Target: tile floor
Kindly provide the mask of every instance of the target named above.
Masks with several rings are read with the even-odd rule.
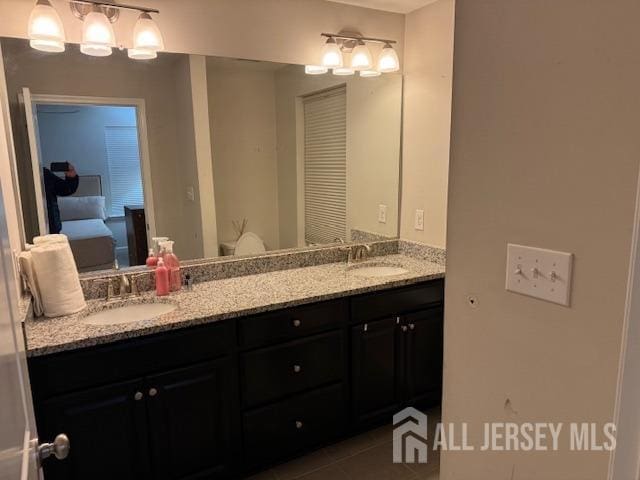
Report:
[[[384,426],[319,450],[251,477],[248,480],[406,480],[439,480],[439,452],[428,449],[428,464],[393,464],[392,459],[392,426]],[[426,411],[429,419],[429,439],[432,439],[436,422],[440,421],[440,409]]]

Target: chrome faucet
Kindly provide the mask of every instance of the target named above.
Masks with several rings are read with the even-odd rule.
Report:
[[[349,250],[348,260],[347,258],[348,263],[355,262],[363,261],[370,255],[371,251],[371,247],[367,244],[357,244],[352,246]]]
[[[107,285],[106,301],[110,301],[116,297],[115,293],[117,289],[119,299],[123,300],[131,296],[139,296],[140,292],[137,280],[141,277],[149,274],[146,273],[140,273],[136,274],[123,274],[119,276],[96,279],[92,282],[96,284],[103,284]]]

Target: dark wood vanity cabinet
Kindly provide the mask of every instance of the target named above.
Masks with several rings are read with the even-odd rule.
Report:
[[[345,298],[138,338],[85,349],[32,358],[29,365],[40,437],[51,438],[65,431],[71,440],[71,451],[67,460],[45,462],[46,480],[115,479],[215,479],[238,478],[372,426],[390,422],[394,412],[406,405],[427,406],[439,403],[441,389],[443,280],[437,280],[413,286]]]

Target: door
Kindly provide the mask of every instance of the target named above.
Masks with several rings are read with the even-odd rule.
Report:
[[[170,480],[187,479],[191,480],[200,479],[223,478],[227,476],[231,467],[232,450],[231,413],[231,379],[232,369],[230,360],[226,358],[185,368],[147,378],[146,396],[149,413],[150,436],[154,467],[153,478]]]
[[[398,319],[394,317],[352,327],[351,337],[352,345],[352,391],[354,415],[356,423],[363,426],[369,423],[374,423],[382,416],[386,415],[395,408],[398,402],[398,388],[401,371],[401,352],[398,335],[399,330]]]
[[[150,478],[150,460],[148,447],[147,419],[144,393],[141,387],[144,381],[140,380],[120,383],[63,396],[47,401],[42,406],[40,424],[44,434],[60,431],[65,431],[73,441],[73,448],[65,462],[49,462],[44,465],[46,480],[101,480],[121,480]]]
[[[10,480],[27,479],[31,480],[38,478],[39,470],[36,457],[37,435],[26,366],[25,347],[16,305],[16,285],[12,265],[12,260],[2,194],[0,189],[0,401],[0,423],[2,430],[0,437],[0,478]]]
[[[35,202],[39,235],[44,235],[49,233],[46,201],[43,181],[42,176],[42,169],[37,121],[36,106],[33,102],[31,92],[27,87],[22,89],[22,93],[19,98],[23,105],[28,138],[34,189]],[[32,241],[29,237],[28,241]]]
[[[410,314],[404,317],[404,323],[407,328],[404,332],[405,356],[405,379],[406,398],[408,405],[418,407],[426,407],[439,404],[441,398],[442,380],[443,312],[442,307],[438,307]]]

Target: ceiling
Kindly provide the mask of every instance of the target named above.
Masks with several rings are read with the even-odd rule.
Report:
[[[328,0],[334,2],[354,5],[362,7],[375,9],[392,12],[405,14],[429,4],[438,0]]]

